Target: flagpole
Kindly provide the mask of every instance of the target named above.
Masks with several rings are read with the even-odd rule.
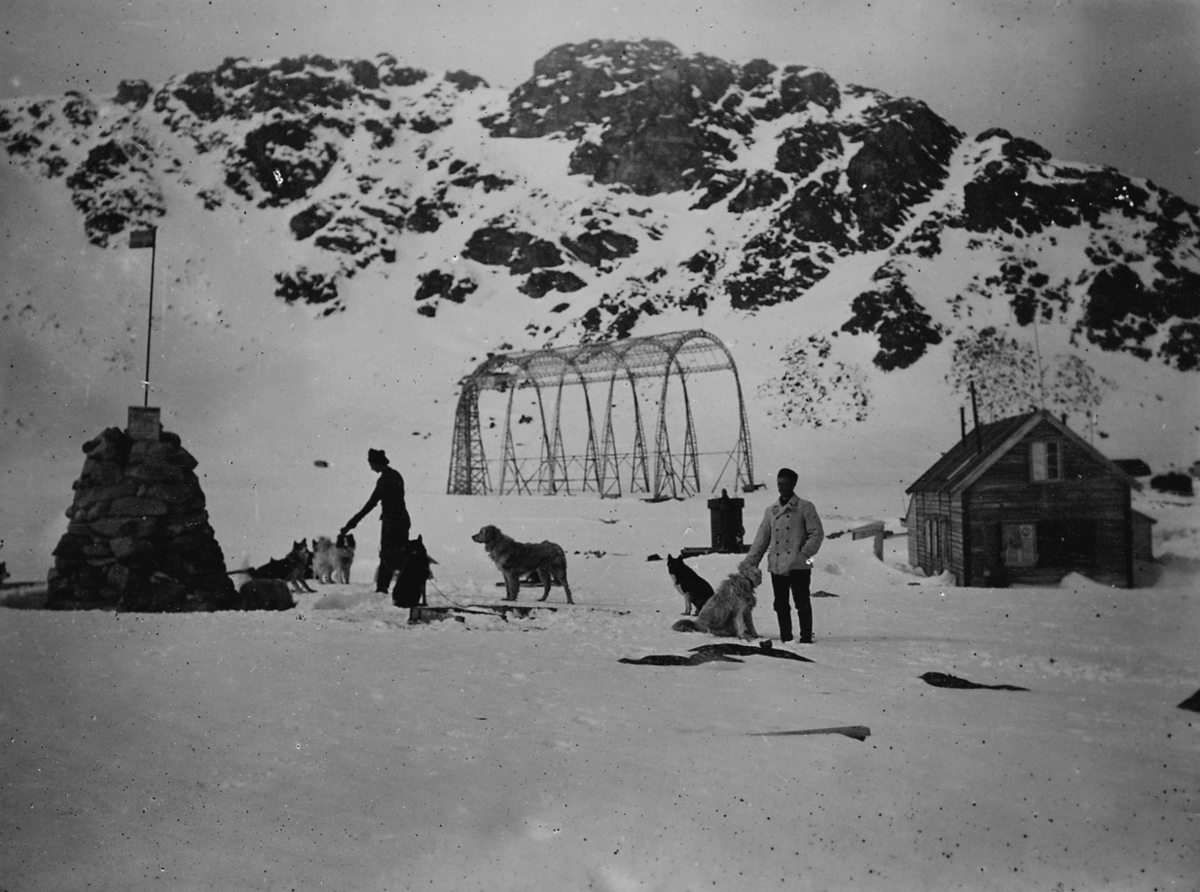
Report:
[[[152,225],[145,229],[132,231],[130,235],[129,248],[134,249],[148,247],[152,249],[151,264],[150,291],[147,324],[145,376],[143,380],[144,394],[144,407],[148,407],[150,376],[151,344],[153,317],[154,271],[156,260],[157,228]]]
[[[156,254],[156,233],[151,246],[152,252],[150,285],[147,330],[147,342],[146,363],[144,385],[144,407],[148,407],[148,400],[150,380],[151,341],[153,312],[154,277]]]

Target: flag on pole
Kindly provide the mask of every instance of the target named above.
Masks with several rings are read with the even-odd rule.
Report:
[[[129,246],[132,249],[145,248],[155,248],[156,228],[150,226],[149,228],[131,231]]]

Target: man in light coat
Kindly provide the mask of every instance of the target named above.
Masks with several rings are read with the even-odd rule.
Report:
[[[774,596],[774,608],[778,618],[781,642],[792,641],[791,605],[788,600],[794,600],[799,620],[800,643],[812,643],[811,579],[813,558],[824,539],[823,527],[813,504],[794,495],[799,474],[788,468],[783,468],[777,474],[777,487],[780,497],[767,508],[751,548],[742,562],[743,566],[758,566],[765,553],[768,557],[768,565]]]

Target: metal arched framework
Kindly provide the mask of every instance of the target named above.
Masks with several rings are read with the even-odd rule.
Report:
[[[577,489],[612,496],[642,492],[661,498],[699,494],[699,451],[688,389],[689,377],[706,372],[731,372],[737,393],[737,440],[727,457],[712,491],[732,464],[735,490],[753,486],[753,473],[749,431],[741,384],[733,357],[720,339],[700,329],[554,349],[501,354],[490,357],[460,382],[461,390],[455,420],[447,493],[452,494],[487,494],[493,492],[480,429],[479,396],[482,391],[508,392],[497,493],[571,493]],[[540,453],[535,470],[517,454],[512,429],[513,398],[517,390],[533,387],[541,429]],[[567,455],[562,434],[564,388],[581,387],[587,438],[583,454]],[[660,379],[653,453],[649,452],[636,384],[643,379]],[[634,428],[632,442],[619,443],[612,417],[618,384],[628,387]],[[677,381],[685,422],[683,442],[673,449],[668,432],[669,383]],[[599,437],[593,406],[594,389],[603,388],[605,401]]]

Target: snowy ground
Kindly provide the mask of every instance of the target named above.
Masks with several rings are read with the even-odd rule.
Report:
[[[757,656],[690,667],[629,666],[619,658],[682,653],[713,639],[669,631],[682,606],[657,555],[708,542],[708,513],[703,499],[659,504],[622,500],[424,496],[411,502],[416,526],[438,561],[431,605],[495,603],[498,576],[469,534],[492,522],[521,538],[555,538],[567,548],[577,607],[567,607],[556,588],[546,610],[510,620],[475,614],[415,627],[368,584],[377,521],[365,520],[351,585],[322,586],[287,613],[172,615],[46,612],[28,608],[38,593],[12,591],[0,616],[0,887],[6,892],[45,890],[717,890],[800,889],[1195,890],[1200,872],[1200,715],[1177,706],[1200,688],[1195,652],[1200,628],[1200,526],[1193,503],[1155,505],[1160,563],[1146,569],[1153,588],[1114,591],[1073,576],[1059,588],[959,589],[908,571],[904,537],[889,538],[884,562],[874,560],[869,539],[831,538],[819,554],[813,582],[817,644],[799,648],[811,663]],[[1026,691],[932,688],[918,677],[929,670]],[[708,555],[693,564],[714,582],[737,561],[733,555]],[[850,725],[869,726],[870,736],[770,734]],[[865,520],[829,509],[823,513],[831,534]],[[746,523],[752,530],[770,494],[747,496]],[[757,609],[760,633],[778,635],[771,610]]]

